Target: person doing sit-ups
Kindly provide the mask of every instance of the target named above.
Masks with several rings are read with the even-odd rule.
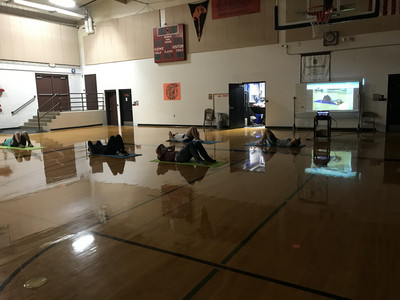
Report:
[[[3,143],[2,142],[2,146],[15,147],[23,148],[27,146],[30,147],[34,147],[31,142],[30,138],[27,132],[25,131],[21,132],[15,132],[13,136],[13,137],[5,139]]]
[[[182,163],[191,161],[192,156],[197,163],[204,164],[211,164],[217,162],[210,157],[200,141],[194,141],[189,143],[179,151],[175,151],[175,145],[167,147],[162,144],[159,145],[156,149],[157,156],[160,161],[178,162]]]
[[[118,134],[118,135],[110,137],[108,142],[107,145],[103,145],[99,140],[94,144],[93,145],[92,141],[88,141],[88,147],[91,154],[94,154],[113,155],[117,154],[125,156],[129,154],[125,149],[124,147],[124,143],[122,139],[121,135]]]
[[[194,127],[190,127],[186,134],[181,134],[177,133],[173,134],[170,130],[169,133],[169,139],[170,141],[185,142],[190,142],[194,140],[200,140],[200,135],[196,127],[192,126]]]
[[[278,139],[270,129],[266,128],[266,129],[263,133],[261,140],[258,144],[260,145],[264,145],[269,144],[270,146],[283,147],[294,147],[300,145],[301,141],[301,138],[296,138]]]

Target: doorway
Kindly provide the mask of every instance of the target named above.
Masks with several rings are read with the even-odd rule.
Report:
[[[35,74],[38,99],[38,107],[40,112],[57,111],[69,111],[71,108],[70,104],[69,83],[67,75],[51,74],[40,74]],[[56,94],[60,95],[56,97],[52,97]]]
[[[84,76],[85,82],[86,102],[87,106],[87,110],[98,110],[98,100],[97,87],[97,83],[96,74],[90,74]]]
[[[106,116],[107,118],[107,125],[114,125],[118,126],[118,120],[117,103],[116,90],[106,90],[105,93]]]
[[[256,126],[265,126],[265,105],[266,101],[265,96],[265,82],[244,82],[246,83],[234,84],[229,84],[229,122],[230,128],[241,128],[249,126],[253,127]]]
[[[386,131],[400,131],[400,74],[391,74],[388,78],[388,83],[387,106],[387,114],[386,127]]]
[[[121,121],[121,125],[129,126],[133,126],[133,113],[132,104],[131,93],[131,89],[121,89],[123,90],[119,90],[120,110]]]

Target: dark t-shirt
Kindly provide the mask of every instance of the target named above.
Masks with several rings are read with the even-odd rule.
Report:
[[[160,158],[159,156],[159,160],[164,161],[168,161],[175,162],[176,160],[175,158],[178,152],[176,151],[166,151]]]

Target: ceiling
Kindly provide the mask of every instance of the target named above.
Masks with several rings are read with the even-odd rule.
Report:
[[[168,7],[175,6],[192,2],[198,2],[195,0],[192,1],[188,0],[75,0],[76,6],[73,8],[62,8],[50,3],[48,0],[26,0],[26,2],[42,4],[55,8],[50,10],[44,10],[30,7],[16,3],[12,0],[0,0],[0,13],[12,14],[26,17],[49,21],[66,24],[66,25],[77,26],[83,23],[83,17],[87,11],[95,21],[99,21],[126,16],[149,11],[164,9]],[[61,9],[59,8],[79,14],[81,16],[71,16],[60,13],[55,9]]]

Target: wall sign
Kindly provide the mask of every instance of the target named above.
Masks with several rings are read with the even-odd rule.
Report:
[[[330,81],[330,53],[318,53],[320,54],[302,55],[301,58],[301,82],[309,82]]]
[[[178,24],[165,27],[153,28],[154,54],[154,59],[155,63],[160,63],[186,60],[186,54],[184,38],[184,24]]]
[[[165,83],[163,84],[164,96],[164,100],[181,100],[181,90],[180,83]]]

